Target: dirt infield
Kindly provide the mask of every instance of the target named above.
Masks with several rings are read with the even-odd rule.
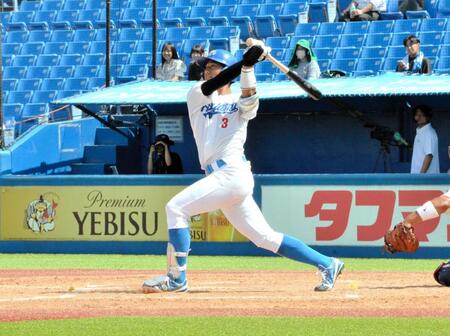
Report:
[[[11,321],[113,316],[295,316],[373,316],[450,317],[449,289],[436,284],[430,273],[345,272],[332,292],[316,293],[312,289],[320,280],[313,271],[227,271],[219,272],[189,271],[190,290],[188,293],[166,294],[142,294],[141,287],[143,280],[150,276],[159,275],[161,272],[101,270],[2,270],[0,274],[0,321]]]

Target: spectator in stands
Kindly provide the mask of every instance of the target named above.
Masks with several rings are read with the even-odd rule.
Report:
[[[312,79],[316,79],[320,77],[320,68],[318,64],[317,59],[312,49],[308,40],[302,39],[297,42],[296,47],[293,52],[291,59],[288,65],[289,68],[303,78],[308,80]]]
[[[430,74],[432,70],[431,66],[429,61],[420,50],[420,41],[415,35],[411,35],[404,39],[403,43],[406,49],[407,54],[403,59],[398,61],[396,72],[409,72],[423,74]]]
[[[189,66],[188,73],[188,80],[193,81],[197,81],[202,79],[203,69],[198,65],[197,60],[199,57],[203,57],[205,52],[203,47],[199,44],[197,44],[192,47],[190,54],[191,62]]]
[[[426,173],[428,174],[440,172],[439,164],[438,145],[438,139],[436,131],[431,125],[432,112],[431,108],[425,105],[420,105],[415,107],[414,118],[417,124],[416,135],[414,141],[411,165],[411,173]]]
[[[184,74],[186,70],[186,67],[184,63],[179,57],[177,51],[175,47],[172,43],[168,42],[163,45],[161,58],[162,60],[161,64],[157,66],[156,73],[156,79],[170,81],[176,81],[184,79]]]
[[[353,0],[349,5],[343,12],[343,14],[340,19],[340,21],[372,21],[379,20],[380,16],[380,12],[386,11],[387,7],[386,0],[359,0],[357,1]]]
[[[424,0],[399,0],[399,10],[404,14],[406,14],[406,11],[416,11],[423,10],[424,8]]]
[[[176,153],[170,151],[170,146],[174,144],[167,134],[160,134],[157,135],[153,144],[151,145],[148,160],[147,168],[148,174],[183,174],[183,169],[182,164],[180,156]]]

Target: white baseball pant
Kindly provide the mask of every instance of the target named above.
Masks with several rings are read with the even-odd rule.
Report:
[[[252,196],[254,181],[249,162],[240,161],[236,163],[227,165],[219,169],[188,187],[172,198],[166,206],[168,229],[188,228],[188,221],[191,216],[220,209],[226,217],[238,231],[258,246],[277,253],[283,239],[283,234],[273,230],[267,222]]]

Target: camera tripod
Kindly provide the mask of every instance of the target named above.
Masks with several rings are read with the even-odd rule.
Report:
[[[378,164],[381,158],[382,158],[383,162],[383,168],[384,173],[391,173],[392,171],[392,164],[390,154],[390,150],[389,143],[386,141],[382,140],[381,142],[380,140],[380,147],[378,153],[373,170],[373,173],[375,173],[377,169]]]

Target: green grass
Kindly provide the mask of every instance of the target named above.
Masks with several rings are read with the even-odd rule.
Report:
[[[325,336],[352,335],[375,336],[410,336],[415,335],[426,336],[430,335],[450,336],[450,318],[334,318],[254,317],[236,317],[125,317],[91,318],[72,320],[33,321],[0,323],[0,336],[30,335],[35,336],[47,336],[51,335],[66,336],[92,335],[97,336],[115,336],[166,335],[170,336],[209,335],[217,336],[226,335],[271,335],[282,336],[286,335]],[[126,255],[81,255],[35,254],[0,254],[0,263],[3,269],[66,269],[73,268],[96,269],[126,269],[145,270],[166,269],[166,256]],[[278,257],[225,257],[189,256],[189,270],[306,270],[312,267]],[[349,259],[343,259],[346,263],[346,271],[432,272],[439,264],[440,260],[386,259]]]
[[[158,335],[170,336],[181,335],[185,336],[194,335],[212,335],[216,336],[227,335],[271,335],[278,336],[291,335],[324,336],[329,335],[336,336],[341,335],[352,336],[361,335],[366,336],[370,335],[409,336],[413,335],[428,336],[434,335],[439,336],[449,335],[450,319],[440,318],[399,318],[395,319],[383,318],[304,318],[282,317],[217,317],[213,318],[199,317],[147,317],[135,317],[131,318],[99,318],[76,320],[36,321],[0,324],[0,335],[22,335],[45,336],[53,335],[64,336],[78,336],[82,335],[103,336],[125,336]]]
[[[137,270],[156,269],[166,269],[166,256],[132,255],[74,255],[52,254],[0,254],[0,264],[3,269],[64,269],[73,268],[96,269],[133,269]],[[189,270],[311,270],[310,266],[279,257],[223,257],[201,256],[189,256]],[[344,258],[346,265],[346,271],[388,271],[397,272],[401,271],[410,272],[429,272],[434,270],[440,262],[439,260],[413,259],[366,259]]]

